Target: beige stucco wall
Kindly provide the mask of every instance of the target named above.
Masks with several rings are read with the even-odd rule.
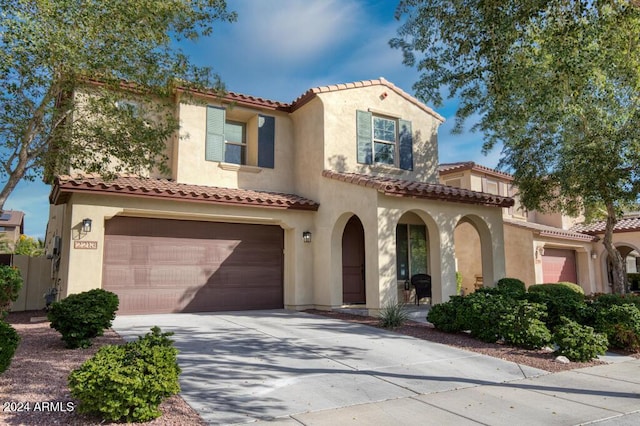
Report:
[[[512,278],[517,278],[524,282],[526,286],[537,283],[536,278],[535,262],[539,262],[535,258],[535,251],[534,246],[533,233],[529,230],[506,224],[505,223],[504,228],[505,256],[506,262],[506,276]]]
[[[324,168],[329,170],[387,175],[401,179],[434,182],[438,182],[437,167],[438,163],[437,140],[437,130],[442,121],[420,108],[386,86],[377,85],[317,94],[323,105],[324,141]],[[369,111],[373,113],[411,121],[413,137],[413,154],[414,170],[408,171],[385,165],[365,165],[357,163],[357,147],[356,118],[357,110]]]
[[[454,239],[455,243],[455,251],[457,263],[457,269],[460,273],[462,277],[462,288],[463,294],[468,294],[475,291],[476,276],[482,277],[482,256],[480,236],[473,225],[468,222],[461,222],[455,229]]]
[[[180,133],[172,161],[174,165],[174,180],[183,183],[223,187],[286,192],[294,192],[295,188],[292,164],[294,160],[293,125],[290,116],[285,113],[270,110],[252,109],[239,106],[230,107],[226,105],[226,119],[247,122],[247,158],[250,165],[242,166],[221,162],[205,160],[206,121],[207,102],[184,102],[179,103]],[[257,127],[256,122],[259,114],[275,117],[274,169],[256,166]],[[221,103],[209,102],[209,105],[222,106]]]

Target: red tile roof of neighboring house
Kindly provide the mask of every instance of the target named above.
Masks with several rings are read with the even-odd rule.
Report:
[[[618,220],[614,227],[614,232],[629,232],[640,231],[640,216],[633,216],[629,217],[624,217]],[[599,221],[588,224],[578,224],[571,228],[573,231],[585,234],[593,235],[603,233],[605,232],[606,221]]]
[[[129,196],[146,197],[153,197],[163,199],[248,206],[255,207],[286,209],[308,210],[317,211],[319,204],[311,200],[292,194],[240,189],[234,189],[178,183],[164,179],[145,178],[128,175],[124,175],[108,181],[96,174],[71,176],[65,175],[56,178],[50,197],[51,204],[61,204],[66,202],[72,193],[100,193]]]
[[[324,93],[378,85],[386,87],[429,114],[441,122],[446,121],[443,117],[414,97],[385,79],[381,77],[379,79],[369,80],[324,86],[321,86],[309,89],[295,100],[291,105],[291,112],[302,106],[308,102],[319,93]]]
[[[483,166],[472,161],[468,161],[466,162],[446,163],[438,165],[438,170],[440,175],[444,175],[463,171],[468,170],[476,171],[482,173],[488,174],[498,178],[506,179],[512,182],[513,178],[510,174],[493,169]]]
[[[592,242],[600,239],[591,235],[587,235],[571,230],[566,230],[536,223],[508,219],[504,218],[503,220],[505,224],[531,230],[535,233],[541,236],[566,239]]]
[[[509,207],[513,205],[514,201],[512,198],[458,188],[444,185],[404,180],[379,176],[372,176],[354,173],[346,173],[324,170],[322,174],[326,177],[348,183],[356,184],[361,186],[373,188],[386,195],[447,201],[486,205],[488,206]]]

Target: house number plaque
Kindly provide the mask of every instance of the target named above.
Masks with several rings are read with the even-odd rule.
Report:
[[[74,241],[74,249],[85,249],[94,250],[98,248],[98,242],[96,241]]]

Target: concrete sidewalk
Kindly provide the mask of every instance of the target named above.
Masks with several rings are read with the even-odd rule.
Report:
[[[613,424],[637,424],[640,417],[640,361],[636,360],[555,374],[494,358],[370,327],[303,313],[282,311],[252,311],[231,313],[130,316],[118,317],[113,325],[117,332],[127,339],[146,333],[151,326],[158,325],[165,331],[172,331],[180,354],[182,396],[210,424],[270,423],[317,425],[368,424],[382,425],[469,424],[511,425],[518,424],[571,425],[603,420]]]
[[[611,425],[640,425],[640,359],[619,363],[581,369],[498,384],[484,385],[435,393],[424,394],[372,403],[307,413],[295,414],[269,422],[258,422],[253,425],[378,425],[519,425],[579,425],[584,424]]]

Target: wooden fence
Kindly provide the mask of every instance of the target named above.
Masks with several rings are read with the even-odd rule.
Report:
[[[32,257],[20,255],[13,255],[12,265],[20,269],[24,282],[18,298],[12,305],[11,311],[22,311],[43,309],[45,306],[44,294],[52,287],[51,270],[51,260],[44,257]]]

